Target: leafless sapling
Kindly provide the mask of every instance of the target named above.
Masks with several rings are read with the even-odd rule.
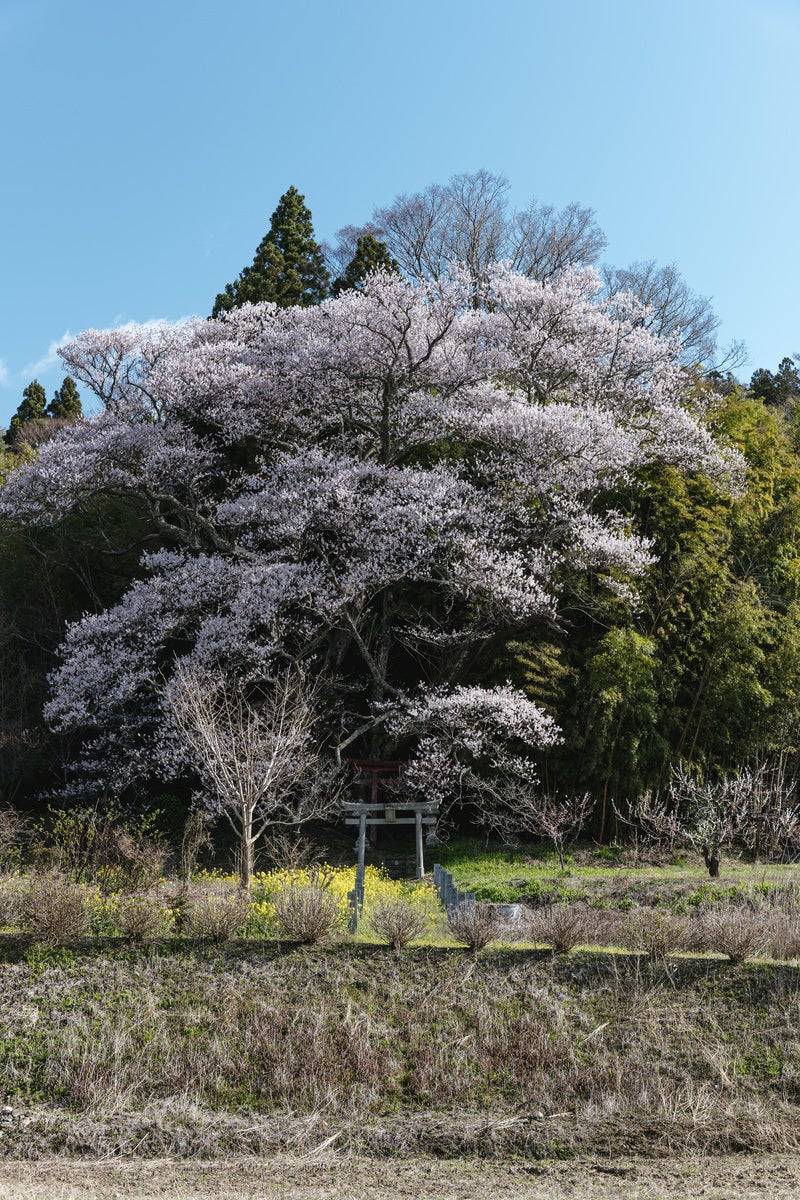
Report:
[[[327,815],[336,804],[337,790],[331,772],[327,771],[315,736],[319,718],[317,688],[305,675],[290,671],[283,672],[249,696],[239,682],[219,674],[213,676],[178,662],[166,690],[166,699],[176,732],[184,741],[184,754],[201,779],[210,809],[225,817],[239,840],[241,886],[248,890],[253,875],[256,844],[269,828],[299,824]]]

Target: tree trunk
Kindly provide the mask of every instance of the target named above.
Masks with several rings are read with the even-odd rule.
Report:
[[[240,852],[241,856],[240,869],[240,882],[242,889],[249,892],[254,868],[254,842],[252,837],[248,831],[243,831],[241,841]]]
[[[707,869],[711,878],[715,878],[719,877],[720,871],[720,848],[716,845],[709,846],[704,844],[701,849]]]

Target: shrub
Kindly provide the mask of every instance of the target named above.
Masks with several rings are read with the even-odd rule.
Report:
[[[79,883],[96,884],[105,895],[124,889],[145,890],[152,886],[161,875],[166,858],[166,851],[155,828],[156,813],[133,821],[124,822],[113,806],[103,808],[49,809],[46,818],[36,824],[32,849],[35,860],[47,869],[57,870]]]
[[[770,923],[770,953],[775,959],[787,960],[800,958],[800,921],[796,915],[784,912],[776,912],[771,915]]]
[[[498,936],[501,924],[497,911],[493,905],[483,902],[472,905],[459,907],[448,912],[448,926],[451,934],[456,941],[466,944],[471,951],[476,952],[483,949]]]
[[[338,900],[328,889],[317,884],[290,885],[279,892],[274,899],[275,924],[279,935],[291,940],[307,944],[319,942],[329,936],[340,925],[340,914]]]
[[[597,940],[598,914],[584,905],[554,904],[545,908],[531,911],[525,920],[527,933],[530,940],[551,945],[555,953],[566,953],[578,945]]]
[[[423,910],[404,899],[382,901],[373,908],[369,917],[369,923],[376,934],[391,945],[398,954],[409,944],[423,935],[428,927],[428,916]]]
[[[193,809],[187,816],[182,836],[179,861],[179,875],[184,884],[188,886],[197,870],[201,853],[213,845],[210,829],[212,820],[209,814],[201,809]]]
[[[180,914],[183,931],[189,936],[219,943],[232,939],[239,934],[246,922],[249,908],[249,896],[242,891],[203,891],[177,898],[181,903]]]
[[[164,845],[142,830],[128,827],[117,832],[116,845],[118,857],[118,873],[123,887],[143,892],[154,886],[162,876],[167,856],[167,851]]]
[[[72,940],[85,936],[89,931],[90,916],[83,889],[57,871],[51,870],[32,876],[22,895],[21,914],[23,927],[39,940],[52,943]]]
[[[19,867],[22,856],[22,848],[25,832],[25,823],[23,817],[11,806],[0,808],[0,872],[9,872]]]
[[[738,905],[702,913],[696,920],[692,948],[724,954],[730,961],[738,963],[764,952],[769,942],[769,928],[762,913],[754,911],[751,907]]]
[[[323,850],[317,843],[296,829],[279,829],[273,830],[266,839],[262,848],[262,855],[273,869],[282,869],[294,871],[308,870],[320,864],[322,860]]]
[[[288,887],[320,886],[336,900],[340,924],[344,929],[349,914],[348,895],[355,885],[355,867],[334,868],[323,864],[307,868],[292,868],[257,874],[253,877],[252,902],[248,925],[256,935],[267,933],[271,936],[275,930],[275,899]],[[363,917],[368,923],[372,910],[383,901],[403,899],[426,913],[431,921],[442,914],[436,890],[427,883],[391,880],[384,869],[369,864],[365,871],[365,900]]]
[[[120,934],[131,941],[143,941],[164,936],[169,932],[171,922],[168,914],[164,907],[155,897],[147,895],[132,895],[121,898],[117,908],[116,919]]]
[[[651,960],[655,961],[663,959],[671,953],[688,948],[689,936],[686,920],[677,914],[667,909],[644,907],[636,907],[629,911],[620,930],[620,939],[627,948],[646,953]]]

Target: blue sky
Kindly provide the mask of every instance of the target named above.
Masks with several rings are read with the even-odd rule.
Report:
[[[65,373],[53,360],[56,343],[86,327],[209,313],[215,294],[250,261],[281,193],[292,183],[306,196],[320,241],[368,217],[375,204],[481,166],[510,178],[512,201],[522,204],[532,195],[558,206],[573,200],[593,208],[610,241],[605,258],[618,265],[652,257],[677,263],[692,288],[713,298],[724,342],[743,337],[750,353],[740,377],[800,350],[800,0],[575,0],[556,5],[547,0],[225,0],[0,0],[0,424],[6,424],[34,375],[52,392]]]

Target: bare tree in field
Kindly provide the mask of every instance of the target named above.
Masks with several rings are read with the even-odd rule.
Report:
[[[270,827],[296,825],[328,814],[336,804],[336,788],[322,761],[314,735],[318,718],[316,690],[304,675],[289,671],[276,677],[257,698],[248,699],[239,683],[219,675],[212,676],[179,662],[164,693],[175,730],[186,741],[180,751],[201,778],[210,808],[226,818],[239,840],[241,885],[248,890],[254,869],[255,845]]]
[[[506,260],[515,272],[538,281],[551,280],[570,267],[582,268],[597,265],[607,243],[592,209],[573,202],[559,210],[533,197],[525,206],[513,210],[508,202],[509,182],[505,177],[484,169],[455,175],[445,184],[431,184],[418,192],[398,194],[389,205],[374,208],[371,220],[362,226],[347,226],[339,230],[335,245],[324,247],[330,272],[341,276],[355,255],[359,237],[368,234],[383,242],[403,273],[411,278],[441,279],[455,261],[467,268],[474,282],[481,282],[491,264]],[[684,366],[702,365],[707,371],[735,370],[747,358],[743,344],[737,341],[718,351],[717,332],[720,322],[709,298],[691,290],[674,263],[659,266],[654,260],[634,262],[622,269],[605,263],[600,269],[604,293],[608,299],[627,292],[650,310],[644,326],[659,337],[680,333]]]
[[[719,353],[716,334],[721,321],[714,311],[710,299],[691,290],[674,263],[658,266],[655,260],[631,263],[626,269],[604,265],[601,271],[605,294],[610,297],[628,292],[651,310],[645,327],[659,336],[681,335],[683,361],[688,365],[701,364],[710,370],[736,369],[746,358],[742,342],[735,342]]]
[[[326,248],[330,269],[340,274],[353,256],[358,236],[368,233],[383,241],[403,272],[413,278],[441,278],[454,261],[466,265],[473,279],[480,280],[491,263],[507,259],[520,274],[539,280],[550,279],[568,266],[586,266],[596,262],[607,242],[591,210],[573,203],[558,211],[534,198],[523,209],[509,210],[507,194],[510,186],[506,178],[483,169],[472,173],[455,175],[445,184],[432,184],[417,193],[398,195],[390,205],[375,209],[371,222],[362,227],[348,226],[338,232],[336,246]]]
[[[541,793],[519,786],[509,788],[505,793],[503,806],[494,811],[492,824],[503,840],[509,840],[521,834],[546,839],[552,843],[558,857],[561,870],[565,868],[565,848],[574,842],[589,820],[595,804],[594,798],[588,793],[568,796],[545,792]]]
[[[737,841],[756,854],[787,858],[795,856],[800,838],[800,807],[797,803],[796,781],[787,779],[783,762],[773,766],[763,764],[724,776],[717,783],[701,783],[682,766],[676,768],[666,797],[647,792],[632,805],[627,823],[636,824],[647,836],[667,842],[670,847],[687,846],[699,850],[711,877],[719,877],[722,850]]]

